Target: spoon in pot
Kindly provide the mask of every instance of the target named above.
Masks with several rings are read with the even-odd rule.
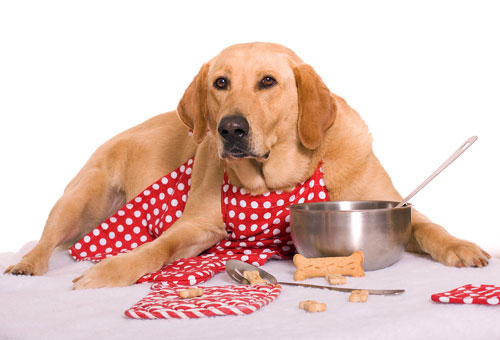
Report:
[[[477,140],[478,136],[472,136],[464,142],[460,148],[455,152],[437,169],[422,183],[411,193],[401,202],[394,208],[399,208],[403,206],[416,194],[432,180],[439,174],[455,160],[473,144]]]
[[[294,286],[300,286],[314,288],[319,288],[332,290],[342,292],[351,292],[355,290],[361,290],[364,288],[345,288],[298,283],[286,282],[278,282],[274,276],[260,268],[242,261],[236,260],[227,260],[225,269],[230,278],[237,282],[244,284],[249,284],[250,282],[243,276],[244,271],[258,271],[261,277],[272,284],[278,284]],[[402,289],[381,290],[367,289],[370,295],[397,295],[406,291]]]

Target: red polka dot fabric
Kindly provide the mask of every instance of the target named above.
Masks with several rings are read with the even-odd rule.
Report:
[[[256,265],[261,265],[272,256],[286,259],[295,253],[290,231],[289,205],[329,200],[320,165],[311,178],[300,184],[290,192],[269,192],[262,195],[251,195],[242,188],[232,185],[226,174],[221,190],[221,211],[228,235],[226,239],[219,242],[200,256],[187,259],[179,259],[156,272],[143,276],[137,282],[168,282],[181,285],[194,285],[204,282],[225,268],[225,262],[230,259],[236,259]],[[68,251],[78,261],[84,260],[99,261],[107,257],[130,251],[144,243],[152,241],[172,225],[182,214],[190,190],[192,168],[194,159],[190,159],[176,170],[158,180],[119,210],[110,218],[85,236]]]
[[[154,291],[125,311],[125,315],[131,318],[138,319],[168,319],[175,318],[179,319],[194,318],[201,318],[210,316],[233,315],[242,315],[249,314],[257,310],[263,306],[273,301],[281,293],[281,286],[276,284],[272,285],[263,285],[221,286],[203,287],[203,295],[195,298],[181,299],[179,296],[179,292],[184,289],[192,287],[180,286],[172,286],[166,283],[156,283],[150,288]]]
[[[431,295],[431,300],[435,302],[446,303],[471,304],[500,305],[500,287],[492,285],[478,285],[468,284],[449,291]]]
[[[137,283],[152,282],[167,282],[172,284],[187,285],[195,285],[206,281],[219,272],[225,270],[226,257],[221,257],[210,254],[206,254],[195,257],[180,259],[166,266],[154,273],[145,275],[138,280]]]
[[[155,182],[121,208],[112,216],[73,245],[69,250],[74,259],[78,261],[87,260],[97,262],[105,258],[127,252],[147,242],[154,240],[173,224],[177,219],[181,217],[189,194],[193,159],[190,159],[177,169]]]

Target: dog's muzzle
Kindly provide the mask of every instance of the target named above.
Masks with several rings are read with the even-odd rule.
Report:
[[[246,118],[240,115],[235,115],[231,116],[227,116],[221,119],[218,126],[218,132],[222,139],[223,143],[223,152],[222,157],[224,158],[228,156],[235,158],[256,157],[249,149],[249,135],[250,127]]]

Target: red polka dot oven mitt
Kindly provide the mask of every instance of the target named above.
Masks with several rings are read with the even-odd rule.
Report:
[[[245,285],[237,286],[233,285],[225,286],[199,287],[194,288],[203,288],[203,295],[198,297],[184,299],[180,298],[179,292],[187,288],[193,288],[193,286],[177,286],[162,282],[151,285],[152,292],[129,309],[125,311],[125,315],[130,318],[139,319],[168,319],[175,318],[179,319],[200,318],[211,316],[236,315],[244,315],[252,313],[262,307],[276,299],[281,291],[281,285]]]
[[[476,285],[468,284],[449,291],[431,295],[432,301],[443,303],[473,304],[499,305],[500,301],[500,287],[492,285]]]

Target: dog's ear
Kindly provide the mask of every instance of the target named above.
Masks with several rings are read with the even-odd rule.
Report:
[[[337,109],[335,102],[330,93],[330,91],[318,75],[310,65],[305,64],[301,64],[293,68],[298,94],[299,115],[298,124],[298,132],[300,140],[305,147],[312,150],[316,149],[321,143],[324,133],[335,121]]]
[[[177,112],[182,122],[190,128],[193,132],[193,138],[196,144],[201,143],[206,135],[207,129],[207,123],[206,119],[207,111],[206,100],[207,96],[206,79],[209,67],[208,62],[202,66],[200,70],[186,90],[177,107]]]

